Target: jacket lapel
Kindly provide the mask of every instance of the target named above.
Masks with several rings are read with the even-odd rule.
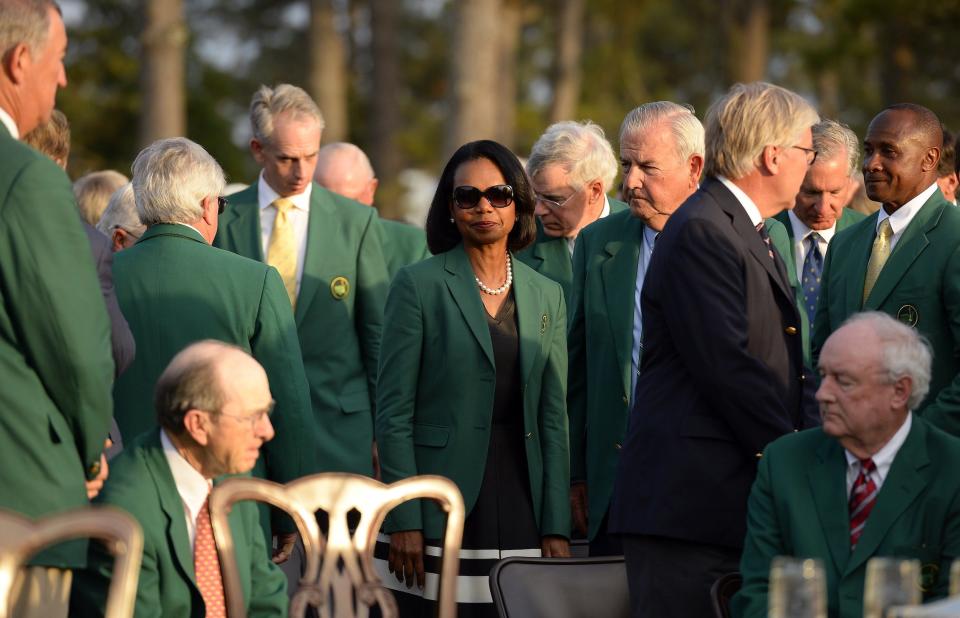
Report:
[[[876,309],[883,303],[912,264],[928,245],[927,233],[935,228],[938,224],[946,202],[938,203],[939,191],[932,196],[917,213],[904,231],[896,246],[882,269],[872,290],[863,307],[865,310]]]
[[[846,463],[841,446],[834,440],[825,436],[821,445],[817,452],[817,461],[808,472],[811,493],[813,497],[820,522],[820,527],[824,535],[837,572],[841,572],[849,560],[850,553],[848,503],[846,488]]]
[[[265,261],[262,246],[260,220],[260,210],[258,200],[257,185],[255,182],[252,186],[230,198],[231,202],[228,206],[224,216],[226,242],[224,246],[241,255],[252,256],[259,261]],[[226,212],[231,214],[228,220]]]
[[[299,330],[324,276],[323,267],[326,251],[337,250],[341,243],[336,236],[336,226],[329,224],[335,214],[333,205],[319,186],[314,183],[311,192],[310,209],[303,271],[295,309],[295,322]]]
[[[606,243],[604,250],[608,257],[600,268],[609,324],[612,332],[619,364],[623,371],[621,376],[625,394],[630,392],[632,363],[633,325],[635,292],[640,250],[642,246],[644,227],[638,218],[631,217],[628,224],[630,231],[624,236],[630,240],[616,240]],[[623,333],[631,333],[630,337],[625,337]]]
[[[513,260],[514,276],[513,290],[516,308],[518,324],[518,333],[520,340],[519,350],[523,383],[526,385],[542,346],[542,339],[552,317],[544,310],[545,304],[540,291],[534,283],[533,279],[524,268],[517,268],[518,260]]]
[[[444,254],[444,267],[448,274],[446,284],[465,321],[490,362],[491,366],[495,367],[495,363],[490,335],[485,316],[485,310],[475,285],[473,271],[462,244]]]
[[[144,450],[145,463],[152,477],[160,499],[161,507],[167,519],[167,541],[174,551],[175,558],[191,581],[195,581],[194,563],[185,520],[184,507],[168,464],[165,457],[160,439],[160,431],[158,428],[150,439],[150,448]]]
[[[863,231],[857,230],[851,240],[850,250],[844,258],[842,268],[848,275],[847,279],[845,307],[849,308],[851,313],[860,309],[863,305],[863,293],[866,271],[874,239],[876,235],[876,228],[878,215],[875,213],[869,217]]]
[[[855,570],[876,553],[877,549],[898,517],[905,511],[929,483],[932,470],[926,450],[927,429],[918,418],[914,418],[906,440],[897,453],[886,478],[878,494],[875,506],[868,517],[863,533],[844,571],[844,576]]]

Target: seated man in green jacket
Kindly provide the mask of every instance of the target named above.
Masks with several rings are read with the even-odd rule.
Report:
[[[862,616],[866,564],[872,557],[893,557],[919,560],[922,566],[920,583],[925,599],[946,595],[951,563],[960,552],[960,442],[913,413],[929,391],[931,371],[931,348],[916,331],[882,312],[857,313],[827,339],[818,358],[821,382],[817,395],[823,427],[786,435],[770,444],[764,452],[748,503],[747,532],[741,564],[743,587],[731,602],[734,617],[767,617],[769,572],[772,559],[779,555],[821,559],[826,575],[828,615],[834,618],[858,618]]]
[[[160,428],[144,435],[111,463],[112,475],[96,502],[125,509],[141,523],[145,540],[135,608],[135,616],[226,617],[224,590],[211,526],[208,499],[211,487],[224,475],[249,473],[258,458],[260,447],[275,435],[269,416],[274,404],[264,369],[241,348],[207,339],[191,345],[176,355],[159,379],[154,400]],[[255,505],[244,501],[235,506],[229,517],[247,616],[285,616],[287,611],[286,577],[267,555]],[[103,615],[113,560],[97,543],[91,543],[87,569],[78,573],[72,596],[73,615]]]

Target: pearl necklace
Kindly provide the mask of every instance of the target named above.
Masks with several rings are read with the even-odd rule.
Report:
[[[503,285],[497,288],[491,288],[486,285],[475,275],[475,281],[482,292],[491,295],[500,295],[506,292],[511,286],[513,277],[512,272],[511,261],[508,254],[506,262],[506,279]]]

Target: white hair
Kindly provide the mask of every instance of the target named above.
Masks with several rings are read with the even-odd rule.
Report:
[[[138,235],[142,234],[145,228],[141,221],[137,212],[132,183],[128,182],[114,192],[110,198],[108,204],[96,226],[98,230],[108,236],[112,235],[114,229],[119,228]]]
[[[226,183],[222,169],[209,153],[196,143],[186,138],[179,137],[158,140],[139,153],[132,167],[133,175],[132,183],[137,209],[141,222],[148,226],[163,223],[190,223],[202,218],[202,200],[207,197],[221,195]]]
[[[281,113],[288,112],[292,114],[295,119],[306,118],[311,118],[316,120],[321,130],[326,126],[321,111],[311,97],[302,88],[289,84],[280,84],[273,88],[263,85],[253,95],[250,106],[250,116],[253,135],[260,143],[269,143],[273,135],[275,118]]]
[[[550,125],[533,146],[526,167],[528,175],[532,177],[549,165],[558,164],[569,174],[571,187],[577,189],[595,179],[601,179],[604,194],[612,187],[618,171],[618,161],[600,126],[588,120],[583,122],[563,121]]]
[[[60,13],[60,7],[53,0],[2,0],[0,4],[0,57],[4,57],[14,47],[19,44],[25,44],[28,50],[33,54],[45,46],[50,25],[49,12],[51,8]]]
[[[680,161],[685,162],[695,153],[703,157],[705,150],[704,126],[696,117],[693,107],[668,101],[657,101],[641,105],[629,112],[621,123],[619,139],[622,144],[626,136],[642,132],[661,123],[667,123],[673,135],[677,156]]]
[[[848,175],[853,176],[859,169],[859,141],[855,133],[845,124],[829,119],[825,119],[812,127],[813,147],[818,153],[817,164],[821,161],[826,162],[841,154],[845,154],[848,167]]]
[[[910,377],[912,385],[912,389],[908,404],[909,409],[914,410],[920,405],[929,392],[933,354],[928,340],[914,329],[909,327],[883,312],[871,311],[854,314],[846,320],[843,325],[863,323],[871,327],[880,341],[882,348],[882,361],[889,383],[894,382],[902,377]]]

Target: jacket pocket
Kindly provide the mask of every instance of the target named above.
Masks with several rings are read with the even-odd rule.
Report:
[[[449,427],[419,423],[413,423],[413,441],[416,446],[443,447],[447,445],[450,431]]]
[[[363,390],[342,394],[338,397],[342,413],[350,414],[362,411],[370,412],[371,408],[368,391]]]

